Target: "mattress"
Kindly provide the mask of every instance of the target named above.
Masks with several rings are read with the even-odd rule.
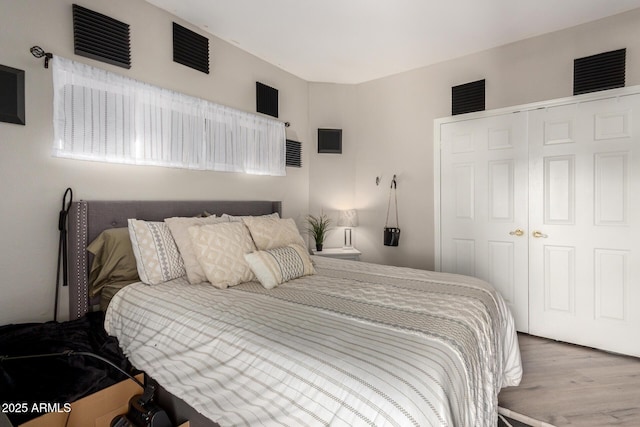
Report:
[[[256,281],[221,290],[206,284],[191,285],[183,278],[151,287],[141,283],[126,286],[113,297],[105,317],[105,329],[117,338],[133,365],[157,379],[166,389],[221,426],[257,425],[344,426],[373,425],[406,426],[497,426],[497,394],[502,387],[518,385],[522,372],[514,322],[501,296],[486,282],[470,277],[319,257],[313,257],[317,274],[296,279],[267,291]]]

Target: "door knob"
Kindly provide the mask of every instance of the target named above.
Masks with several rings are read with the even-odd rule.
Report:
[[[510,235],[518,236],[519,237],[524,235],[524,231],[521,229],[519,228],[513,231],[509,232]]]
[[[534,238],[547,238],[548,236],[548,235],[536,230],[535,232],[534,230],[532,234]]]

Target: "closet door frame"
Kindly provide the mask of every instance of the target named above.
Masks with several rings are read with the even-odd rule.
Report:
[[[640,93],[640,85],[597,92],[574,96],[514,106],[505,107],[496,109],[439,118],[434,120],[434,134],[433,138],[434,158],[434,220],[435,224],[434,237],[435,271],[441,271],[441,234],[440,230],[441,220],[441,157],[440,153],[441,127],[443,124],[461,121],[488,117],[516,112],[524,112],[544,108],[607,98],[612,98]]]
[[[558,99],[497,109],[442,118],[434,120],[434,216],[435,222],[434,239],[435,267],[436,271],[443,271],[444,265],[442,252],[443,248],[442,221],[442,188],[441,141],[443,137],[443,126],[451,123],[488,118],[515,113],[525,114],[526,127],[530,126],[530,112],[536,110],[606,99],[613,99],[631,95],[640,94],[640,86],[634,86],[625,88],[604,91]],[[525,326],[518,329],[528,332],[531,322],[530,314],[532,301],[528,301],[527,314],[529,318]],[[536,224],[527,224],[525,229],[526,235],[522,238],[531,239],[529,227]],[[531,293],[531,283],[529,283],[529,293]],[[527,278],[531,272],[527,270]],[[527,269],[531,268],[529,263]]]

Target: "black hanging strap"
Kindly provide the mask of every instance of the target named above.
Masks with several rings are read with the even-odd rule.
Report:
[[[384,229],[383,240],[385,246],[398,246],[399,244],[400,231],[399,222],[398,212],[397,193],[397,186],[396,175],[394,175],[391,183],[389,195],[389,199]],[[391,209],[392,193],[393,193],[394,198],[396,223],[396,227],[389,227],[389,214]]]
[[[59,216],[58,228],[60,232],[56,280],[56,282],[54,316],[54,321],[57,321],[59,288],[60,284],[60,273],[62,268],[62,282],[63,286],[68,286],[67,246],[67,219],[69,210],[73,200],[73,193],[71,188],[67,188],[64,193],[62,201],[62,207]]]
[[[385,227],[388,227],[389,216],[392,198],[392,192],[394,196],[395,207],[396,227],[399,228],[398,206],[397,201],[397,186],[396,175],[394,175],[391,182],[389,196],[388,206],[385,224]]]

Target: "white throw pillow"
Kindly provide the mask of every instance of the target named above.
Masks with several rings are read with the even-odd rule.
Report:
[[[305,248],[296,244],[291,244],[284,247],[263,251],[257,251],[244,256],[252,271],[263,286],[267,289],[271,289],[287,281],[303,276],[316,274],[311,260]]]
[[[226,218],[231,222],[239,222],[246,218],[272,218],[276,219],[280,218],[279,214],[275,211],[274,213],[262,215],[254,216],[249,215],[243,216],[237,216],[226,214],[224,214],[220,217],[224,218]]]
[[[296,224],[294,220],[290,218],[285,219],[256,217],[247,217],[242,220],[248,227],[254,242],[258,250],[267,250],[285,246],[291,244],[297,244],[303,247],[307,246],[299,232]]]
[[[252,253],[256,249],[247,228],[242,222],[227,222],[200,226],[193,226],[188,229],[192,242],[194,252],[203,271],[209,282],[216,287],[222,289],[256,279],[244,257],[245,253]]]
[[[163,222],[153,222],[134,219],[128,219],[128,225],[129,233],[140,279],[143,283],[154,285],[168,281],[185,275],[184,263],[168,226]]]
[[[190,235],[188,231],[189,227],[194,226],[199,226],[224,222],[229,222],[228,218],[216,218],[215,215],[212,216],[198,218],[180,217],[165,218],[165,222],[169,228],[182,257],[188,280],[192,284],[196,284],[207,281],[206,275],[200,266],[195,253],[193,249]]]

